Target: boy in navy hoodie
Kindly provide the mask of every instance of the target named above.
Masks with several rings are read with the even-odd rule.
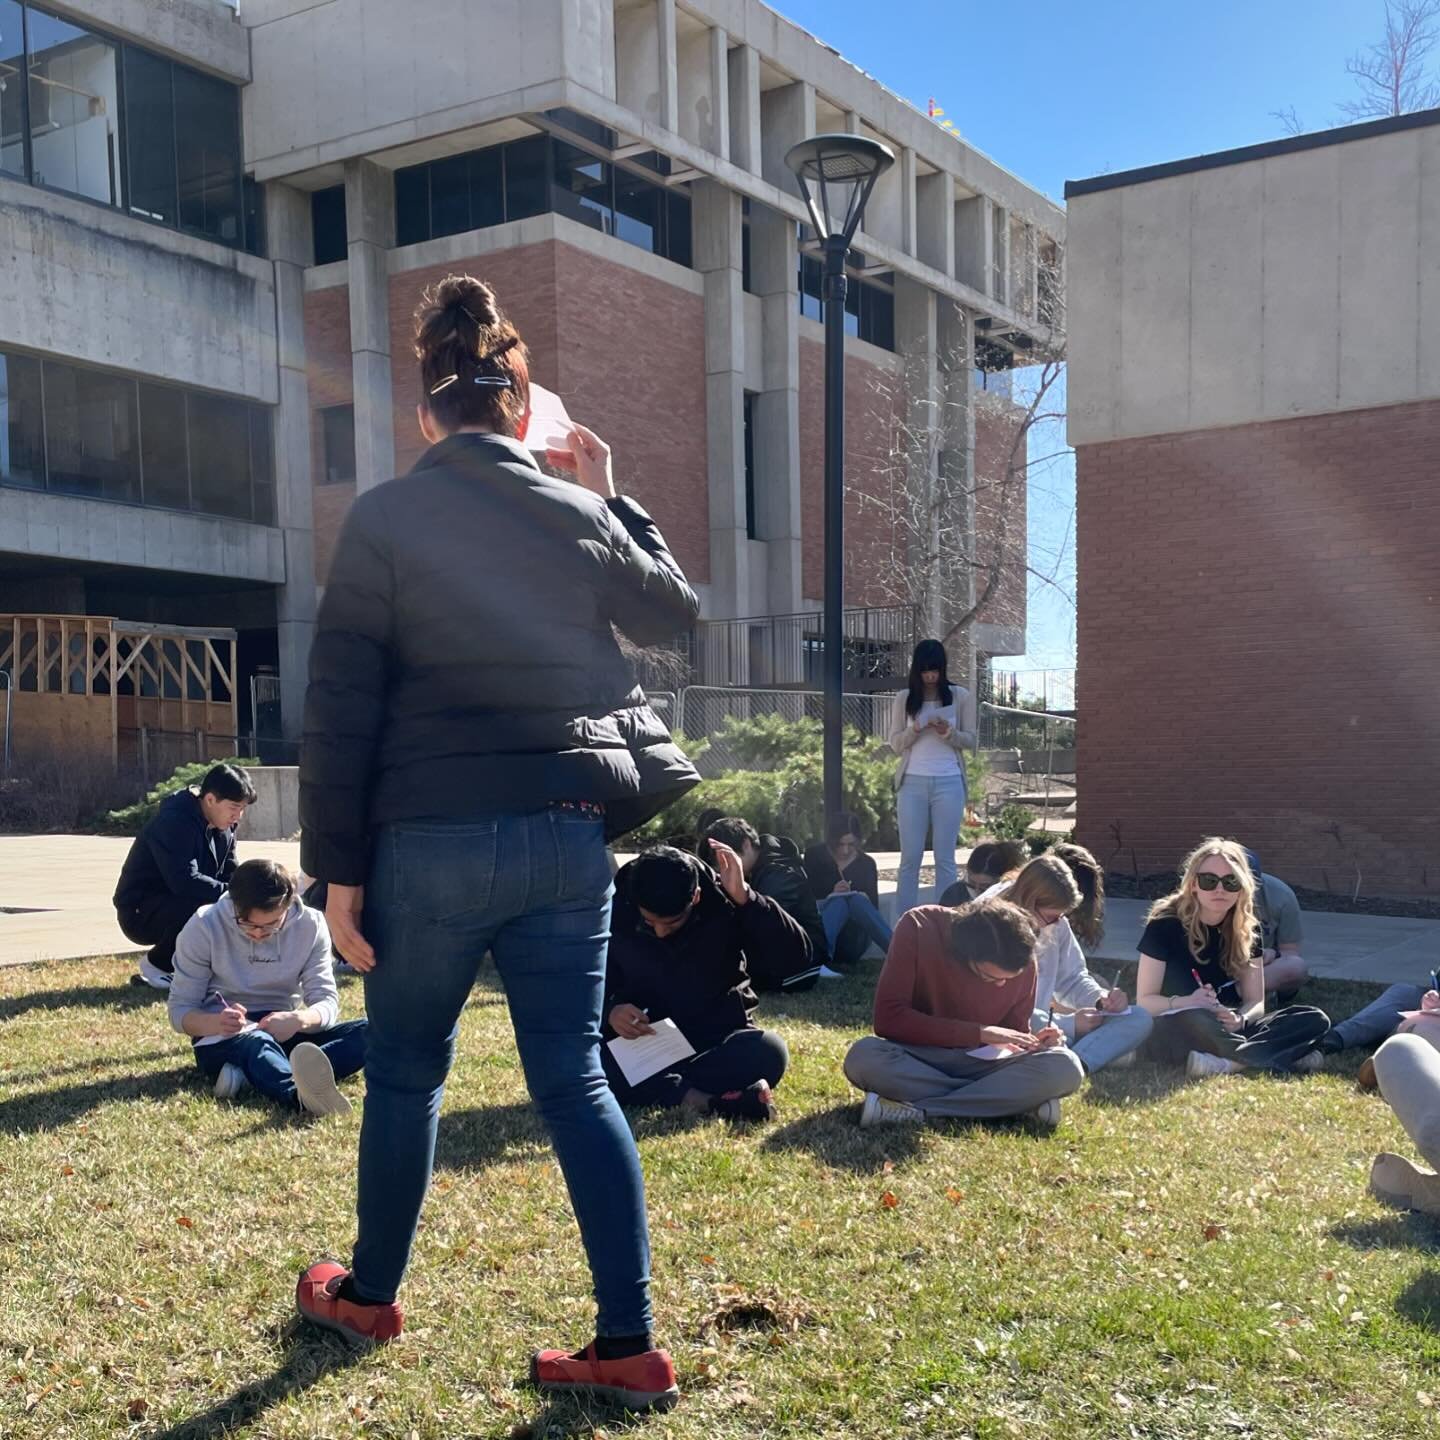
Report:
[[[216,1098],[229,1100],[250,1087],[286,1106],[314,1114],[344,1114],[352,1108],[334,1081],[358,1072],[364,1064],[366,1020],[340,1023],[328,928],[322,914],[299,901],[293,876],[273,860],[252,860],[235,868],[227,895],[196,913],[178,937],[168,1008],[172,1027],[192,1038],[197,1066],[213,1081]]]

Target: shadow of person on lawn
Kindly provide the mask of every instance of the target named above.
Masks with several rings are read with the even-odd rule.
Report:
[[[1395,1304],[1396,1313],[1402,1318],[1433,1332],[1440,1332],[1440,1274],[1428,1269],[1414,1278],[1397,1297]]]
[[[81,1118],[102,1105],[119,1101],[164,1100],[192,1087],[196,1072],[192,1064],[163,1071],[105,1077],[86,1083],[28,1092],[0,1100],[0,1134],[34,1133],[57,1129]]]
[[[1418,1213],[1406,1211],[1374,1219],[1341,1222],[1328,1230],[1331,1238],[1361,1251],[1381,1249],[1411,1249],[1424,1252],[1440,1252],[1440,1228],[1434,1219]]]
[[[526,1101],[441,1112],[435,1150],[435,1169],[480,1170],[501,1162],[532,1158],[539,1152],[549,1150],[549,1137],[533,1105]]]
[[[145,1440],[216,1440],[239,1433],[271,1407],[312,1387],[331,1373],[354,1366],[369,1353],[366,1349],[320,1331],[296,1318],[290,1320],[284,1330],[285,1361],[271,1375],[245,1385],[200,1414],[148,1434]]]
[[[29,992],[0,997],[0,1024],[9,1021],[34,1010],[57,1010],[83,1008],[129,1012],[156,1005],[163,1006],[165,997],[154,989],[132,985],[123,980],[113,985],[97,985]]]
[[[806,1151],[830,1166],[863,1174],[880,1173],[888,1162],[898,1165],[918,1156],[923,1127],[915,1125],[891,1125],[863,1130],[858,1127],[859,1103],[850,1102],[800,1117],[772,1130],[760,1145],[763,1150],[778,1152]]]

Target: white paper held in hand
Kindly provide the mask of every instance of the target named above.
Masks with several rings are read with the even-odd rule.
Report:
[[[529,451],[542,453],[549,449],[569,450],[569,437],[573,430],[574,424],[559,396],[532,381],[529,388],[530,406],[530,418],[524,443]]]
[[[672,1020],[666,1018],[651,1022],[653,1033],[632,1039],[618,1037],[608,1042],[609,1048],[627,1083],[635,1086],[672,1065],[698,1053]]]

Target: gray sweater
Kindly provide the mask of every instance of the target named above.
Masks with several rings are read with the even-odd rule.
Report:
[[[228,894],[213,905],[201,908],[183,928],[176,944],[174,975],[168,998],[168,1013],[173,1028],[184,1034],[183,1017],[192,1010],[220,1010],[227,1001],[254,1013],[316,1007],[322,1019],[318,1029],[333,1026],[339,1018],[338,994],[333,973],[330,935],[323,915],[295,900],[278,934],[254,942],[237,927],[234,906]],[[223,1037],[200,1037],[200,1045]]]

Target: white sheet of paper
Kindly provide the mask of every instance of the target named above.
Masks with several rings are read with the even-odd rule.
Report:
[[[560,396],[531,381],[529,389],[531,414],[524,444],[531,452],[543,452],[548,449],[569,449],[568,437],[574,427]]]
[[[1097,1013],[1101,1019],[1110,1019],[1119,1018],[1134,1013],[1143,1007],[1135,1005],[1131,1005],[1120,1011],[1116,1012],[1111,1012],[1097,1009]]]
[[[1021,1052],[1019,1046],[1005,1044],[990,1044],[973,1049],[966,1052],[970,1057],[984,1060],[996,1060],[1010,1057]]]
[[[637,1085],[673,1064],[696,1054],[695,1049],[673,1021],[667,1018],[652,1022],[653,1033],[634,1039],[616,1038],[608,1041],[608,1045],[628,1084]]]

